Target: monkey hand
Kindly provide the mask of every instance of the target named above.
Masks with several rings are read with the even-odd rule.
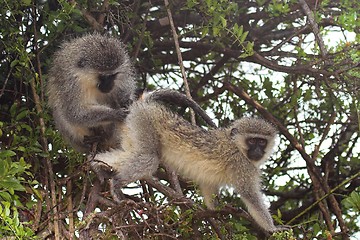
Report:
[[[94,171],[101,183],[102,183],[106,180],[104,179],[108,179],[112,177],[114,173],[111,168],[111,167],[97,160],[93,160],[92,162],[91,160],[91,167],[93,171]]]
[[[118,108],[120,109],[116,109],[115,116],[116,114],[116,118],[120,121],[122,121],[126,118],[130,111],[128,110],[130,109],[124,108]]]
[[[100,135],[95,135],[91,136],[85,135],[83,139],[83,143],[90,148],[91,148],[91,147],[94,143],[98,143],[102,141],[103,139],[104,138]]]

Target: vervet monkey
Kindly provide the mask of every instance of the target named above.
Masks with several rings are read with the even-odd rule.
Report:
[[[239,193],[249,212],[256,222],[267,231],[271,232],[288,229],[282,226],[278,227],[274,225],[270,214],[263,200],[260,184],[261,180],[259,166],[268,159],[274,146],[277,130],[270,124],[264,120],[256,118],[242,118],[234,122],[230,127],[223,129],[213,129],[207,130],[193,125],[168,109],[154,102],[148,101],[145,96],[145,101],[138,101],[131,106],[130,112],[125,121],[125,129],[123,133],[122,148],[113,150],[96,155],[95,159],[105,163],[113,168],[114,175],[111,181],[114,191],[133,181],[150,177],[157,169],[160,162],[174,170],[183,177],[191,179],[198,184],[203,195],[205,203],[209,208],[214,209],[212,195],[217,193],[221,186],[232,186]]]
[[[135,96],[136,83],[134,79],[134,72],[127,53],[122,42],[114,38],[103,36],[99,34],[89,34],[62,44],[60,50],[55,53],[51,67],[49,71],[49,77],[47,85],[48,101],[53,113],[54,120],[57,128],[65,139],[76,149],[80,151],[85,152],[90,150],[90,146],[84,142],[84,137],[101,135],[105,145],[108,143],[112,146],[116,147],[118,143],[112,144],[116,141],[112,133],[115,131],[115,122],[122,122],[128,113],[127,107],[134,100]]]
[[[49,105],[52,109],[55,125],[65,139],[77,150],[83,152],[89,152],[93,141],[99,142],[98,150],[103,150],[119,147],[121,135],[121,125],[128,112],[127,108],[135,100],[136,84],[133,67],[123,44],[120,40],[112,37],[100,35],[95,33],[71,40],[62,44],[60,49],[55,54],[49,73],[47,88]],[[207,117],[206,121],[211,120],[195,101],[188,99],[184,95],[172,90],[161,90],[152,95],[153,100],[164,101],[169,100],[179,104],[192,105],[196,112]]]

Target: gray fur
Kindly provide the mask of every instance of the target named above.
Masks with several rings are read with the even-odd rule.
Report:
[[[190,107],[210,126],[214,128],[218,127],[216,125],[206,113],[194,100],[189,98],[185,95],[175,90],[169,89],[161,89],[150,93],[150,95],[146,96],[147,100],[150,101],[155,101],[170,102],[174,104],[181,105],[185,107]]]
[[[155,172],[160,162],[170,167],[182,176],[190,179],[198,184],[208,207],[214,208],[212,196],[223,186],[232,186],[240,194],[250,213],[257,223],[267,231],[271,232],[285,229],[274,226],[271,216],[264,203],[261,192],[259,163],[265,161],[271,153],[277,133],[276,129],[264,120],[252,118],[244,118],[236,121],[228,128],[224,129],[206,130],[192,125],[181,117],[162,106],[145,98],[145,100],[136,102],[132,105],[125,123],[125,129],[122,144],[123,149],[116,149],[96,155],[96,159],[110,165],[116,173],[112,183],[116,190],[129,183],[136,180],[149,177]],[[244,142],[247,137],[252,135],[264,137],[269,143],[263,158],[259,161],[253,161],[247,157],[246,152],[247,148]]]
[[[114,139],[113,135],[117,130],[116,124],[122,122],[128,113],[126,109],[133,100],[136,84],[134,78],[134,72],[124,45],[118,39],[98,34],[89,34],[62,44],[60,49],[55,53],[49,73],[49,77],[47,85],[47,89],[49,104],[53,112],[54,120],[57,128],[73,147],[80,151],[87,152],[90,146],[84,143],[84,136],[95,136],[101,133],[104,146],[108,143],[111,145],[103,148],[114,147],[118,145],[118,141]],[[99,81],[100,75],[107,76],[117,74],[110,92],[104,93],[99,90]]]
[[[72,40],[62,44],[59,50],[55,53],[49,73],[49,78],[47,84],[48,103],[52,110],[56,127],[64,138],[77,150],[83,152],[89,152],[92,145],[84,141],[84,137],[93,138],[99,143],[98,150],[120,147],[120,140],[123,122],[128,112],[126,108],[134,101],[136,85],[133,68],[123,43],[118,39],[94,33]],[[161,89],[149,95],[155,101],[167,101],[191,107],[211,126],[216,126],[197,103],[177,91],[168,89]],[[115,80],[103,88],[101,80],[113,75]]]

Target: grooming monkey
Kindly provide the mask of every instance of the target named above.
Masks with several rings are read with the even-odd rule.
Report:
[[[183,177],[191,179],[198,184],[203,195],[205,203],[209,208],[214,209],[212,195],[217,193],[221,186],[232,186],[241,196],[251,215],[257,223],[267,231],[271,232],[288,229],[286,227],[274,225],[271,216],[264,203],[261,192],[260,183],[260,172],[259,167],[270,155],[274,146],[277,132],[272,125],[263,120],[255,118],[243,118],[236,121],[229,127],[225,129],[215,129],[207,130],[193,125],[168,109],[146,98],[142,101],[138,101],[131,106],[130,112],[125,121],[125,128],[123,132],[122,149],[116,149],[96,155],[96,159],[113,167],[114,173],[111,184],[114,191],[133,181],[150,177],[157,170],[159,163],[170,167]]]
[[[60,50],[55,53],[52,65],[50,69],[47,89],[49,105],[52,109],[55,125],[65,139],[77,150],[83,152],[90,152],[91,143],[98,142],[99,151],[119,147],[123,122],[128,113],[127,109],[135,99],[136,86],[134,70],[124,45],[121,41],[115,38],[98,34],[89,34],[82,37],[63,43]],[[212,126],[214,126],[210,119],[197,103],[177,91],[165,89],[152,94],[151,98],[157,101],[171,101],[177,104],[190,106]]]

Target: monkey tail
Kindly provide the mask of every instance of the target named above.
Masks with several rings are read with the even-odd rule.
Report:
[[[141,96],[142,99],[146,101],[154,101],[169,102],[180,106],[192,108],[208,125],[214,128],[217,128],[216,124],[214,123],[204,110],[200,107],[198,103],[191,99],[186,96],[186,95],[179,92],[175,90],[169,89],[160,89],[154,91],[150,93],[146,93]]]

